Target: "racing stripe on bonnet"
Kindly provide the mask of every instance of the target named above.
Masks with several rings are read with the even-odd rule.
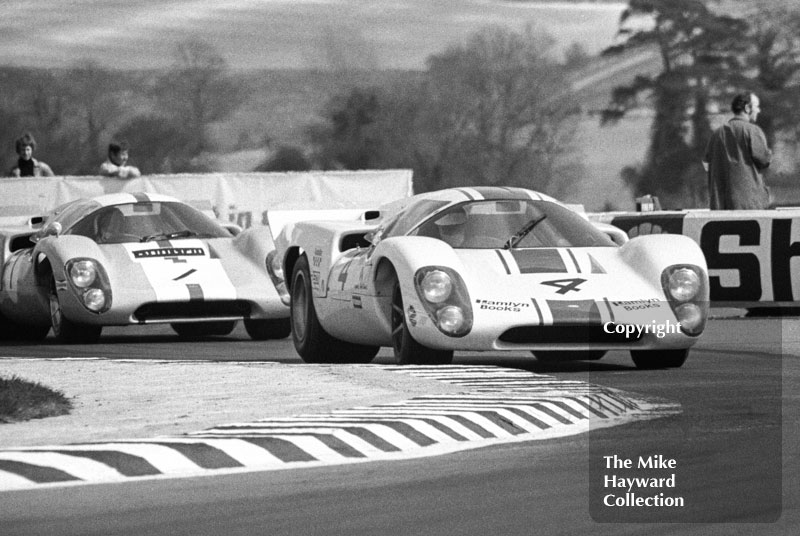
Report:
[[[503,267],[507,274],[511,273],[509,266],[503,255],[502,251],[500,250],[495,250],[503,266]]]
[[[597,325],[602,325],[602,316],[595,300],[546,300],[548,306],[553,316],[554,322],[566,324]]]
[[[540,201],[544,199],[536,192],[529,190],[525,189],[524,192],[533,200],[534,200]]]
[[[476,191],[486,199],[511,200],[517,200],[522,199],[523,196],[515,189],[507,187],[485,186],[480,187],[475,187],[474,190]]]
[[[615,316],[612,308],[607,297],[603,297],[603,302],[608,313],[608,317],[609,317],[607,321],[614,322],[615,322]]]
[[[565,266],[565,273],[580,273],[580,268],[574,256],[567,250],[559,249],[555,250],[560,257]]]
[[[186,286],[189,293],[189,297],[190,301],[204,301],[204,294],[201,285],[197,284],[187,284]]]
[[[574,264],[576,268],[578,273],[582,273],[581,267],[580,266],[574,253],[569,249],[566,250],[571,260]]]
[[[531,298],[534,308],[538,317],[538,320],[540,325],[544,324],[544,317],[541,309],[535,298]]]
[[[483,200],[484,196],[477,190],[472,188],[461,187],[463,188],[457,188],[457,192],[458,191],[467,197],[467,199],[471,201],[478,200]]]
[[[558,249],[511,249],[510,253],[519,269],[519,273],[525,274],[534,273],[568,273],[567,266]]]
[[[141,193],[136,193],[132,194],[136,200],[136,202],[144,203],[148,203],[151,201],[148,195],[140,192]]]
[[[507,250],[495,250],[499,257],[504,268],[509,275],[517,274],[521,274],[518,264],[515,259],[512,255],[512,253]]]

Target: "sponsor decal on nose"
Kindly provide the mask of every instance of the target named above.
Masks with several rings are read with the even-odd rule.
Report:
[[[477,308],[484,310],[502,311],[509,312],[519,312],[524,308],[530,307],[530,304],[526,302],[506,301],[498,301],[482,299],[476,299]]]

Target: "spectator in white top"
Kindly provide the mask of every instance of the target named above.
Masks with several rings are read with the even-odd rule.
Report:
[[[100,167],[100,175],[108,177],[113,177],[127,179],[138,178],[141,174],[138,168],[127,163],[129,155],[129,148],[127,142],[123,141],[113,141],[109,144],[108,151],[108,158]]]

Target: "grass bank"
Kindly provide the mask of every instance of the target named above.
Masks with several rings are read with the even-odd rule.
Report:
[[[0,423],[9,423],[66,414],[71,410],[72,404],[63,393],[49,388],[39,383],[25,380],[16,376],[8,378],[0,377]]]

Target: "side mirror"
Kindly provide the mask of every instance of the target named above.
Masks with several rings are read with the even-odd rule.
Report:
[[[242,227],[234,223],[228,222],[220,222],[222,226],[227,230],[234,236],[236,236],[242,232]]]
[[[378,230],[374,230],[369,232],[364,235],[365,240],[369,242],[372,246],[376,246],[381,240],[381,232],[378,228]]]
[[[41,230],[31,237],[33,242],[37,242],[43,238],[50,236],[59,236],[62,232],[62,225],[58,222],[51,222],[47,224]]]
[[[601,223],[595,222],[594,224],[598,229],[606,234],[613,242],[619,246],[623,245],[629,241],[628,235],[621,229],[613,225],[605,223]]]

